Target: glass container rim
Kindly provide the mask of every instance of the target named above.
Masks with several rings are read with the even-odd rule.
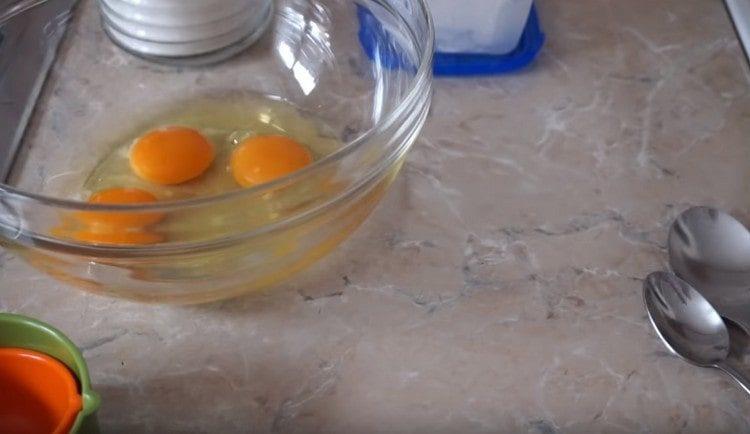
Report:
[[[426,0],[409,0],[416,4],[425,23],[427,32],[425,44],[418,54],[419,58],[419,65],[407,91],[398,104],[366,131],[352,140],[345,142],[341,148],[300,170],[270,182],[251,187],[208,196],[143,204],[93,204],[80,200],[66,199],[25,191],[0,181],[0,201],[14,200],[34,203],[63,210],[107,212],[115,211],[124,212],[167,211],[208,205],[247,196],[259,195],[302,180],[322,171],[359,149],[372,138],[376,137],[393,126],[404,116],[408,115],[411,105],[424,92],[429,91],[435,37],[434,24]],[[28,10],[53,0],[22,0],[8,6],[4,11],[0,11],[0,25]],[[392,13],[397,13],[393,8],[385,6]],[[373,0],[381,4],[382,0]],[[339,195],[346,195],[345,191]]]

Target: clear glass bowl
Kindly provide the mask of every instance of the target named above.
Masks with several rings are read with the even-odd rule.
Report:
[[[434,35],[425,0],[277,0],[273,24],[259,42],[231,59],[209,67],[191,68],[154,64],[119,50],[104,34],[94,0],[81,0],[74,10],[56,60],[39,99],[7,184],[0,184],[0,243],[35,267],[60,279],[93,292],[145,301],[196,303],[234,296],[277,283],[313,263],[342,242],[372,211],[398,172],[427,115],[431,93],[431,66]],[[91,171],[101,150],[92,138],[111,133],[110,128],[130,128],[152,115],[152,110],[196,94],[217,94],[248,90],[284,100],[323,121],[342,146],[304,169],[265,185],[209,196],[144,205],[94,205],[58,194],[54,187],[71,174]],[[165,241],[147,245],[102,245],[73,240],[56,232],[61,223],[80,212],[131,214],[154,212],[168,216],[158,227]],[[23,19],[35,7],[10,19]],[[31,1],[42,5],[63,0]]]

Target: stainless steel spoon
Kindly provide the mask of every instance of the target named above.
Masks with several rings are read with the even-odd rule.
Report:
[[[731,320],[750,334],[750,231],[741,223],[728,214],[710,207],[693,207],[682,213],[674,222],[669,233],[668,246],[671,269],[681,278],[700,291],[723,317]]]
[[[669,349],[676,355],[697,366],[718,368],[732,377],[746,392],[750,395],[750,380],[726,361],[730,348],[729,333],[721,316],[703,296],[689,284],[672,273],[656,272],[649,275],[644,282],[644,300],[649,317],[657,333]]]

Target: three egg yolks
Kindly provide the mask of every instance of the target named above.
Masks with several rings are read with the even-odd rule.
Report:
[[[129,157],[130,167],[137,176],[154,184],[171,185],[183,183],[199,177],[210,167],[215,157],[215,147],[197,130],[185,127],[171,126],[150,131],[138,139],[131,147]],[[285,176],[310,164],[313,158],[308,149],[291,138],[280,135],[268,135],[248,138],[241,142],[232,153],[229,168],[236,182],[243,187],[255,186]],[[164,237],[158,233],[148,230],[148,226],[158,223],[165,217],[163,213],[149,212],[138,213],[113,211],[107,212],[82,211],[76,214],[77,220],[84,224],[84,229],[72,232],[73,237],[81,241],[99,244],[150,244],[163,241]],[[94,193],[87,201],[92,204],[128,205],[155,203],[158,199],[150,192],[137,188],[111,188]]]

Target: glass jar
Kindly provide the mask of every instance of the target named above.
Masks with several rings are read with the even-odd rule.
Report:
[[[205,64],[223,60],[235,54],[255,42],[263,33],[272,19],[273,0],[99,0],[103,28],[111,39],[123,49],[149,59],[169,63]]]

